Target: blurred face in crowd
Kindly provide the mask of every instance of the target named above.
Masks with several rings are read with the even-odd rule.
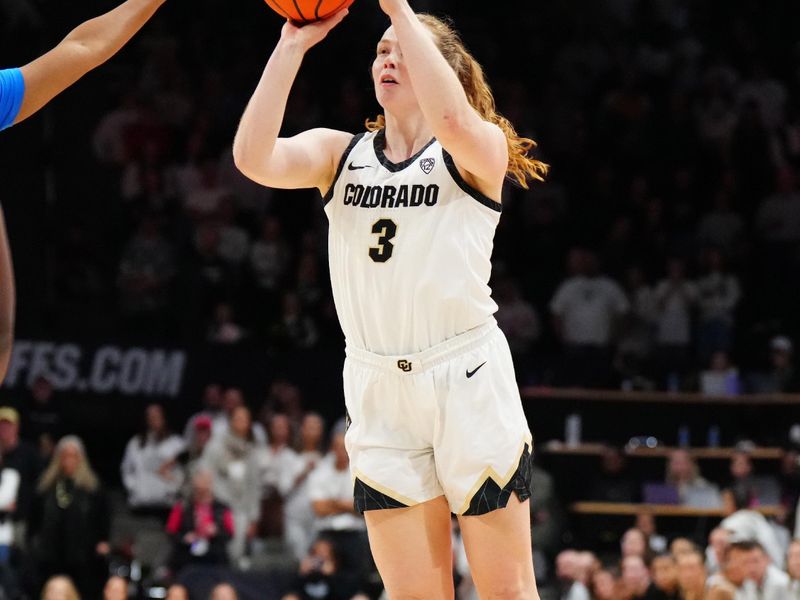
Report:
[[[203,398],[203,402],[205,406],[213,411],[219,410],[222,406],[222,390],[220,386],[216,384],[210,384],[205,387]]]
[[[559,579],[566,581],[573,581],[577,579],[578,565],[578,553],[573,550],[565,550],[558,554],[556,561],[556,574]]]
[[[107,581],[103,593],[103,600],[127,600],[127,583],[124,578],[117,576],[112,576]]]
[[[647,589],[650,583],[650,577],[648,569],[643,560],[640,556],[628,556],[623,559],[622,564],[622,580],[626,589],[636,595],[642,595]]]
[[[594,573],[592,577],[592,585],[594,593],[593,597],[597,600],[615,600],[618,596],[616,588],[616,582],[612,573],[606,570],[599,570]]]
[[[230,431],[238,437],[244,438],[248,436],[251,428],[252,422],[250,411],[247,407],[241,406],[234,409],[230,417]]]
[[[42,600],[80,600],[73,585],[67,577],[57,576],[50,579],[47,583],[42,593]]]
[[[729,582],[738,587],[741,586],[747,577],[748,565],[748,551],[735,547],[731,547],[728,551],[724,562],[722,563],[725,577]]]
[[[696,590],[705,588],[707,576],[702,556],[693,550],[692,552],[680,554],[677,558],[677,574],[680,587],[684,590]]]
[[[174,584],[168,588],[165,600],[189,600],[188,590],[183,586],[178,584]]]
[[[208,471],[203,470],[196,473],[192,481],[193,496],[196,501],[202,503],[208,503],[212,501],[213,497],[213,475]]]
[[[289,443],[291,436],[291,429],[290,422],[287,416],[283,414],[276,414],[270,419],[269,437],[270,444],[274,446],[283,446]]]
[[[614,448],[609,448],[603,451],[602,460],[602,468],[605,473],[610,474],[618,474],[622,472],[624,468],[624,458],[619,450]]]
[[[709,544],[713,551],[718,564],[722,565],[724,562],[724,555],[729,541],[730,535],[729,531],[720,527],[716,527],[709,535]]]
[[[646,553],[647,549],[647,541],[643,532],[635,528],[633,528],[626,531],[621,541],[621,545],[622,557],[635,556],[643,557]]]
[[[639,512],[637,515],[635,528],[641,531],[646,536],[653,536],[656,532],[655,519],[651,513],[647,512]]]
[[[237,594],[234,588],[229,584],[218,584],[212,591],[210,596],[210,600],[237,600]]]
[[[51,400],[53,393],[53,388],[49,381],[43,377],[38,377],[31,388],[32,399],[39,405],[46,404]]]
[[[154,404],[146,407],[146,419],[147,429],[152,432],[159,432],[163,431],[166,425],[163,409],[160,405]]]
[[[346,451],[345,444],[345,437],[344,433],[336,433],[331,440],[331,450],[334,454],[337,466],[340,468],[349,464],[349,458]]]
[[[679,555],[696,552],[696,548],[693,542],[692,542],[686,538],[675,538],[670,545],[670,554],[677,560]]]
[[[61,449],[59,457],[59,463],[61,472],[68,477],[73,477],[77,471],[81,463],[82,457],[81,451],[75,444],[67,443]]]
[[[752,474],[752,463],[749,456],[747,454],[740,452],[736,452],[731,459],[730,471],[732,476],[737,479],[745,478]]]
[[[14,449],[18,443],[19,429],[17,424],[11,421],[4,419],[0,420],[0,447],[5,451]]]
[[[760,548],[755,548],[747,552],[747,577],[757,582],[761,583],[764,579],[770,562],[769,558],[764,550]]]
[[[651,566],[653,582],[659,589],[668,593],[672,593],[677,587],[677,571],[675,561],[672,556],[659,556],[654,559]]]
[[[302,421],[300,433],[304,449],[318,448],[321,442],[324,432],[324,426],[322,418],[318,414],[311,413],[304,416]]]
[[[787,570],[791,578],[796,580],[800,580],[800,542],[794,541],[790,544],[787,556]]]
[[[693,480],[695,475],[695,467],[693,462],[689,453],[683,450],[675,450],[670,454],[669,463],[669,472],[673,480],[677,482],[687,482]]]
[[[223,395],[222,402],[223,410],[230,415],[233,411],[236,408],[244,405],[244,400],[242,392],[237,388],[228,388]]]

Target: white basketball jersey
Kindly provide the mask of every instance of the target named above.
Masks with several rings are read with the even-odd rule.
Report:
[[[381,355],[402,355],[422,351],[490,320],[497,307],[490,295],[489,282],[494,233],[500,217],[501,206],[471,187],[460,175],[451,157],[435,139],[413,157],[401,163],[391,163],[384,154],[385,139],[383,130],[356,135],[342,157],[333,185],[325,197],[325,211],[329,219],[329,259],[333,293],[339,319],[348,345]]]

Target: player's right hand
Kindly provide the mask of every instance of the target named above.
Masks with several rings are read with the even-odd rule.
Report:
[[[282,28],[281,39],[290,42],[297,44],[305,51],[322,41],[334,27],[335,27],[346,17],[349,12],[346,8],[325,19],[299,26],[288,20]]]

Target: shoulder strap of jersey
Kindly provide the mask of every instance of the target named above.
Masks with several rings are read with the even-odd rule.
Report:
[[[354,136],[343,153],[338,165],[336,173],[327,192],[323,197],[323,203],[326,204],[330,201],[333,195],[335,187],[337,183],[348,157],[354,148],[361,140],[365,136],[367,132],[362,132]]]

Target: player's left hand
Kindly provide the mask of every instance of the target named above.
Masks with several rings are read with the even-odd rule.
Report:
[[[408,0],[379,0],[380,6],[383,11],[391,18],[405,8],[409,8]]]

